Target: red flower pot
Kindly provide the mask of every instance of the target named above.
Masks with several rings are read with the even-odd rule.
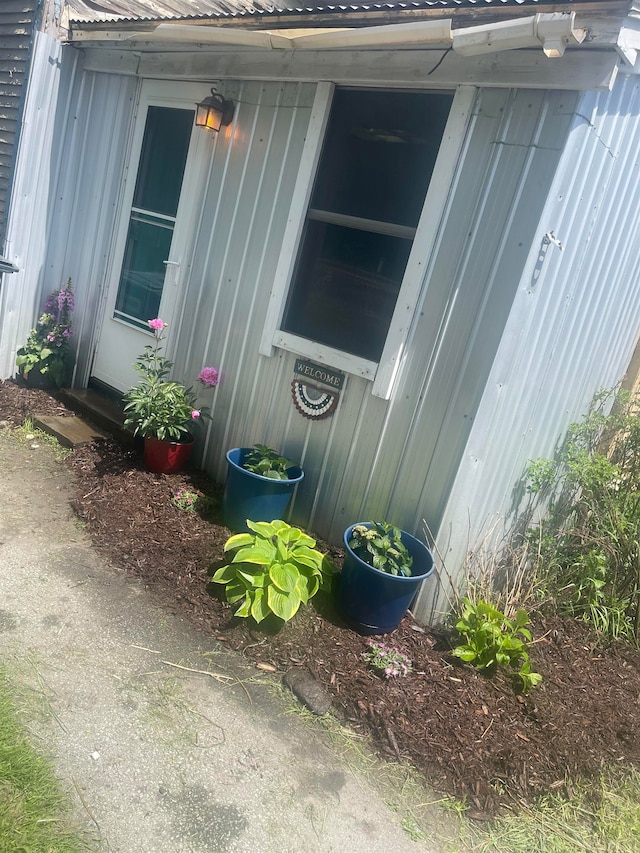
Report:
[[[180,471],[188,461],[194,446],[194,437],[181,441],[168,441],[150,437],[144,437],[144,458],[147,468],[154,473],[174,474]]]

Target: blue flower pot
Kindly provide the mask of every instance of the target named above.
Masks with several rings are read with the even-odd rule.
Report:
[[[354,524],[344,532],[345,556],[338,583],[337,600],[338,609],[342,616],[355,630],[364,635],[385,634],[395,630],[409,607],[422,582],[434,572],[433,556],[425,544],[405,531],[401,531],[402,541],[413,559],[412,575],[408,577],[391,575],[374,568],[356,555],[348,545]],[[370,528],[370,523],[359,522]]]
[[[271,522],[276,519],[283,519],[288,509],[295,486],[302,480],[304,475],[300,467],[294,466],[288,469],[289,478],[285,480],[275,480],[251,472],[242,467],[244,461],[253,448],[236,448],[226,452],[228,467],[227,476],[223,500],[223,516],[226,524],[231,530],[239,532],[247,531],[246,520]]]

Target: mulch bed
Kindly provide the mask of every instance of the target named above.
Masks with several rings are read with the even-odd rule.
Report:
[[[532,666],[544,679],[528,696],[517,696],[505,674],[489,679],[451,658],[447,633],[422,628],[408,616],[387,640],[411,658],[414,672],[408,677],[387,681],[371,672],[361,657],[368,641],[347,628],[334,612],[331,600],[319,598],[276,633],[264,633],[232,615],[232,609],[211,591],[210,568],[220,564],[229,531],[219,521],[221,488],[199,471],[169,476],[147,473],[138,454],[110,440],[89,444],[75,451],[68,461],[77,483],[74,507],[96,546],[116,564],[139,577],[165,597],[168,608],[191,620],[202,632],[281,674],[293,667],[305,667],[331,693],[335,715],[352,728],[368,735],[382,755],[414,765],[440,792],[466,798],[470,815],[481,819],[546,792],[570,790],[571,778],[599,773],[603,766],[640,764],[640,653],[629,645],[599,640],[584,624],[565,619],[537,617],[533,627]],[[67,411],[54,395],[0,382],[0,420],[19,426],[28,414],[63,414]],[[173,506],[172,499],[181,488],[199,492],[210,498],[203,513],[187,513]]]

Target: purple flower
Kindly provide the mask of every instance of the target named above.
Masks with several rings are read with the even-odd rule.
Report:
[[[201,371],[198,377],[198,380],[205,385],[211,387],[217,386],[219,381],[219,371],[214,367],[204,367]]]

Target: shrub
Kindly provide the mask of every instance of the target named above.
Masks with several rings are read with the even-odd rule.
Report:
[[[532,497],[532,511],[547,510],[539,525],[529,530],[530,551],[536,554],[534,569],[545,584],[547,594],[554,600],[557,611],[585,620],[611,636],[640,637],[640,406],[637,399],[625,392],[615,395],[612,390],[598,394],[584,420],[570,426],[565,441],[554,459],[542,459],[531,463],[526,473],[528,491]]]
[[[316,541],[299,529],[279,520],[271,522],[253,522],[247,519],[247,526],[252,533],[242,533],[231,536],[225,544],[224,552],[235,551],[231,563],[217,570],[213,576],[213,582],[224,584],[227,601],[232,604],[240,604],[234,615],[241,617],[251,617],[259,623],[272,613],[285,622],[294,616],[301,604],[307,604],[322,586],[328,586],[335,569],[331,559],[315,549]]]
[[[502,612],[487,602],[480,600],[474,604],[467,597],[462,600],[463,610],[455,625],[456,631],[465,641],[454,648],[453,655],[479,669],[491,672],[501,665],[511,667],[520,680],[523,693],[539,683],[543,678],[537,673],[531,671],[527,645],[531,640],[531,632],[525,627],[530,621],[525,609],[518,610],[513,620],[506,618]]]

